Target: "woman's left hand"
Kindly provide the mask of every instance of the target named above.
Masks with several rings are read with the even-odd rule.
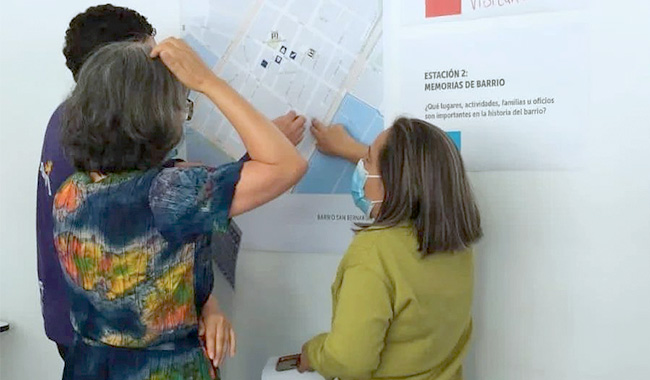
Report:
[[[298,370],[300,373],[309,372],[313,371],[313,370],[310,365],[306,349],[307,344],[304,344],[302,348]]]
[[[212,360],[214,367],[219,368],[222,364],[228,354],[232,358],[236,353],[236,336],[233,328],[230,322],[227,318],[219,309],[212,295],[204,307],[199,322],[199,335],[204,339],[208,356]]]

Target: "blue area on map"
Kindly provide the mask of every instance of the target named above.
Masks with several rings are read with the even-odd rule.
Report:
[[[453,141],[460,152],[461,149],[461,132],[459,131],[451,131],[447,132],[447,134]]]
[[[194,49],[208,66],[209,67],[214,67],[218,61],[219,58],[200,42],[191,34],[186,34],[183,38],[184,41]]]
[[[294,189],[294,193],[303,194],[346,194],[350,193],[351,179],[355,165],[341,158],[328,156],[316,151],[310,159],[308,172]],[[343,125],[352,137],[364,144],[370,145],[384,128],[384,119],[382,114],[376,109],[348,93],[344,98],[332,121]],[[186,128],[185,137],[188,162],[198,162],[215,167],[234,161],[229,156],[200,133],[190,128]],[[461,145],[461,132],[451,130],[448,134],[460,151]]]
[[[311,157],[308,173],[294,189],[294,193],[311,194],[349,194],[352,174],[356,165],[340,158],[327,156],[317,151]],[[344,98],[332,121],[334,124],[341,123],[352,137],[364,144],[370,145],[384,128],[384,120],[382,115],[378,110],[348,93]]]

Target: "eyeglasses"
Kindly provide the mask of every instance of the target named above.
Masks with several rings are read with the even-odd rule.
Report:
[[[194,104],[192,100],[188,98],[187,100],[186,109],[187,116],[186,117],[186,121],[191,121],[191,120],[193,116],[194,108]]]

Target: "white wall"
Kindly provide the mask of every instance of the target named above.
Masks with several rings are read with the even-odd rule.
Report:
[[[1,0],[0,7],[0,163],[0,226],[0,320],[11,321],[11,331],[0,335],[0,380],[61,379],[62,363],[53,344],[45,337],[40,310],[36,263],[35,232],[35,209],[37,172],[43,135],[51,113],[65,97],[73,82],[62,53],[65,31],[71,18],[88,7],[102,3],[88,0],[44,1],[19,1]],[[128,0],[116,4],[130,7],[144,14],[157,29],[160,37],[178,33],[180,28],[179,0]]]
[[[649,5],[640,1],[615,1],[593,0],[593,51],[590,59],[593,76],[591,121],[585,138],[589,141],[592,165],[583,173],[483,173],[471,175],[483,212],[486,236],[478,251],[475,349],[467,363],[468,379],[493,380],[571,379],[576,380],[650,378],[650,332],[646,324],[650,317],[650,283],[647,272],[650,267],[650,134],[646,113],[650,102]],[[0,17],[0,182],[0,319],[12,321],[12,332],[0,335],[0,380],[59,379],[61,365],[53,345],[44,336],[39,306],[36,273],[34,221],[35,187],[41,139],[50,114],[72,84],[60,51],[67,22],[75,13],[94,3],[87,1],[45,2],[12,2],[2,0]],[[311,255],[243,252],[239,264],[234,316],[239,338],[239,356],[228,364],[228,379],[256,379],[267,356],[297,351],[304,340],[329,326],[330,302],[329,288],[341,253]],[[162,36],[178,30],[178,2],[174,0],[154,1],[124,1],[149,17]]]
[[[650,330],[646,323],[650,315],[650,282],[646,273],[650,265],[650,156],[648,149],[650,134],[645,114],[650,96],[649,53],[642,46],[648,46],[648,5],[639,1],[605,2],[594,2],[591,16],[592,50],[588,69],[592,74],[590,122],[584,137],[588,143],[590,163],[583,173],[484,173],[475,177],[475,183],[481,198],[487,229],[479,264],[476,310],[478,323],[474,354],[469,366],[477,379],[647,379],[650,375],[650,364],[645,357],[650,350]]]

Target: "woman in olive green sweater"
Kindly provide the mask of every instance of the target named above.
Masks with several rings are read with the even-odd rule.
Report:
[[[468,350],[472,329],[471,314],[474,264],[472,246],[482,235],[479,213],[458,151],[451,139],[442,130],[421,120],[401,118],[391,128],[380,135],[370,147],[359,150],[364,156],[359,162],[352,181],[352,192],[356,205],[375,220],[370,224],[362,226],[341,262],[332,288],[333,314],[331,332],[316,336],[304,345],[301,357],[300,371],[315,370],[325,377],[346,380],[375,379],[462,380],[462,362]]]

